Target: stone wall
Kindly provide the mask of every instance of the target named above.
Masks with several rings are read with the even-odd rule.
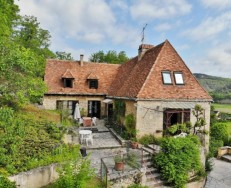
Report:
[[[206,178],[202,178],[201,180],[193,182],[187,183],[185,187],[188,188],[204,188],[206,182]]]
[[[183,109],[189,109],[191,110],[190,117],[190,121],[194,124],[196,120],[192,113],[192,110],[196,104],[200,105],[205,109],[204,114],[206,122],[205,128],[208,132],[209,131],[210,119],[210,103],[208,102],[191,102],[181,101],[177,102],[163,101],[137,101],[137,110],[136,125],[138,132],[138,136],[140,137],[146,134],[152,134],[156,136],[157,137],[162,137],[163,133],[164,110],[167,108]],[[203,140],[207,150],[208,151],[209,140],[209,136],[208,135],[204,136],[203,134]]]
[[[97,101],[101,101],[101,116],[103,116],[107,115],[106,108],[106,104],[102,102],[104,99],[104,97],[102,96],[68,96],[44,96],[43,101],[43,105],[45,109],[55,110],[56,108],[56,102],[59,100],[63,100],[78,101],[80,109],[84,108],[84,109],[87,114],[88,110],[88,101],[92,100]]]
[[[142,184],[145,182],[142,182],[143,176],[145,176],[145,174],[137,170],[133,171],[135,172],[124,173],[120,172],[122,173],[115,179],[109,179],[110,183],[109,187],[114,188],[122,188],[120,187],[126,188],[131,185],[135,183],[139,183]]]
[[[136,107],[135,106],[136,102],[134,101],[127,101],[129,100],[125,101],[126,105],[126,109],[125,116],[129,114],[134,114],[132,115],[136,116]]]
[[[54,165],[44,166],[46,167],[40,167],[26,172],[22,172],[16,175],[10,176],[9,179],[16,182],[17,188],[39,188],[47,185],[53,182],[58,179],[58,174],[55,169],[56,169],[56,165],[52,164]]]
[[[218,148],[218,153],[217,157],[218,159],[222,157],[222,156],[226,154],[230,154],[231,156],[231,146],[226,146]]]

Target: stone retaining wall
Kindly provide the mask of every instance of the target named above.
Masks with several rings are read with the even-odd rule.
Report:
[[[53,164],[51,165],[37,168],[26,172],[22,172],[16,175],[10,176],[9,179],[16,182],[17,188],[39,188],[47,185],[53,182],[58,179],[58,174],[55,169],[57,165]]]
[[[220,158],[224,155],[227,154],[231,154],[231,147],[229,146],[224,146],[226,147],[222,147],[218,148],[218,154],[217,158],[219,159]]]

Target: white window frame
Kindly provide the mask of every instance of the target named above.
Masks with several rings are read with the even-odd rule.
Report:
[[[162,72],[162,76],[163,84],[168,85],[172,85],[173,84],[172,80],[171,73],[170,71],[162,71],[161,74]]]
[[[176,86],[177,85],[184,85],[185,83],[184,82],[183,73],[181,72],[174,72],[174,77]]]

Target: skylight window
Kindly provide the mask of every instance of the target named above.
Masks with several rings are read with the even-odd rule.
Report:
[[[170,71],[164,71],[163,73],[162,71],[162,75],[163,83],[166,84],[172,84],[171,73]]]
[[[175,83],[180,85],[184,84],[183,76],[182,72],[174,72]]]

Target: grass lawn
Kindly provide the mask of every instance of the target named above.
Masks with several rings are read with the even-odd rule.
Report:
[[[215,110],[219,110],[218,111],[231,114],[231,104],[222,104],[214,103],[211,105],[215,107]]]

